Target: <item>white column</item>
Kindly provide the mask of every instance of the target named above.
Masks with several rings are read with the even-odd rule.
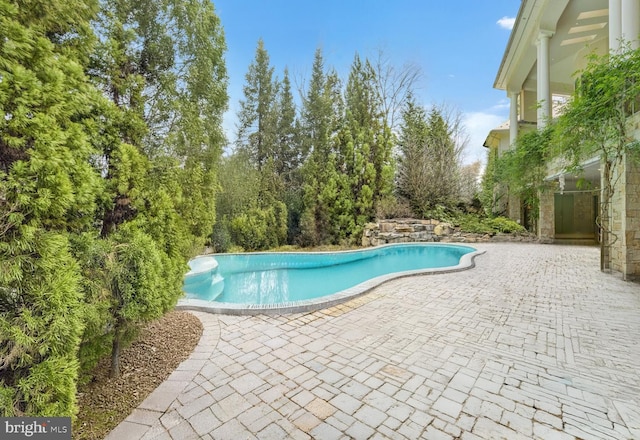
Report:
[[[510,135],[509,142],[510,146],[513,146],[515,142],[518,135],[518,93],[516,92],[509,91],[510,107],[509,122],[510,120]]]
[[[609,0],[609,50],[616,52],[620,47],[620,40],[622,37],[622,9],[621,0]]]
[[[622,29],[622,37],[626,43],[630,41],[631,49],[636,49],[640,46],[640,42],[639,38],[640,34],[640,0],[622,0],[621,5]]]
[[[537,44],[537,99],[538,103],[537,116],[537,128],[544,128],[547,124],[548,120],[551,116],[551,102],[550,79],[550,64],[549,45],[552,32],[541,30],[538,37]]]

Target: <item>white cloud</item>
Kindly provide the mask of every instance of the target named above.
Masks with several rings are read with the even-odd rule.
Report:
[[[510,100],[506,99],[501,99],[498,103],[491,107],[492,112],[493,111],[503,111],[506,109],[508,110],[510,107]]]
[[[505,16],[500,19],[497,22],[498,25],[503,28],[509,30],[513,29],[515,22],[515,17],[509,17]]]
[[[487,149],[482,146],[490,131],[498,126],[505,121],[504,116],[486,112],[470,112],[463,115],[463,120],[469,139],[465,153],[464,163],[471,163],[478,160],[485,161]]]

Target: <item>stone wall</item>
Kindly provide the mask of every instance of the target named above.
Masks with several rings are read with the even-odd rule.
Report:
[[[523,223],[522,213],[521,202],[520,198],[510,193],[508,197],[507,217],[521,224]]]
[[[375,246],[394,243],[421,242],[440,242],[471,243],[495,241],[537,241],[536,237],[529,233],[515,234],[481,234],[464,232],[448,223],[441,222],[436,220],[402,219],[388,219],[365,225],[362,240],[362,246]]]
[[[631,280],[640,280],[640,165],[637,158],[627,154],[618,170],[619,174],[615,180],[614,196],[611,205],[611,228],[617,239],[611,247],[610,266],[614,271],[621,272],[624,279]],[[635,139],[640,139],[640,113],[636,113],[628,122],[631,133]]]
[[[624,279],[631,280],[640,280],[640,168],[633,158],[625,157],[620,171],[611,205],[611,229],[615,239],[610,251],[610,268],[621,273]]]
[[[627,166],[626,191],[626,208],[625,231],[625,244],[627,251],[626,261],[627,269],[624,277],[629,280],[640,280],[640,166],[634,161]]]
[[[555,199],[554,192],[554,186],[550,182],[539,194],[539,209],[538,232],[538,236],[541,243],[553,243],[555,236],[555,212],[554,203]]]

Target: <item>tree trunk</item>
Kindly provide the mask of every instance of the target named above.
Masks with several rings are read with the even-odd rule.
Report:
[[[609,249],[607,245],[608,238],[608,234],[606,229],[601,229],[601,244],[600,248],[601,264],[601,271],[605,272],[609,266],[608,262],[609,258]]]
[[[119,361],[120,351],[120,335],[117,330],[113,340],[111,358],[111,367],[109,377],[114,378],[119,377],[120,373]]]
[[[602,196],[600,217],[601,239],[601,271],[606,271],[610,269],[611,265],[611,258],[610,227],[611,229],[610,209],[612,194],[612,187],[611,164],[605,159],[604,161],[602,181]]]

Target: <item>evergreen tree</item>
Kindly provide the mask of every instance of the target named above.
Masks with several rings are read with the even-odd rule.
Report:
[[[301,226],[301,244],[312,245],[338,242],[344,233],[339,224],[333,221],[338,213],[347,211],[349,207],[342,207],[338,201],[342,178],[337,168],[334,142],[342,115],[338,112],[342,106],[340,82],[335,72],[326,74],[324,70],[324,62],[321,50],[317,49],[315,55],[309,89],[303,102],[302,115],[302,138],[303,152],[309,151],[309,155],[304,167],[304,207],[300,222]]]
[[[302,166],[307,157],[301,145],[301,127],[297,117],[297,110],[294,101],[288,71],[285,67],[284,76],[279,89],[277,112],[278,117],[277,134],[277,143],[274,157],[275,172],[283,181],[283,192],[281,200],[286,204],[288,216],[287,223],[287,242],[292,244],[300,233],[300,219],[303,207],[303,195]]]
[[[222,127],[223,116],[228,104],[227,85],[228,80],[224,56],[226,45],[222,26],[210,0],[177,0],[174,10],[175,24],[172,28],[175,43],[177,63],[170,73],[176,78],[176,120],[169,130],[164,150],[171,153],[166,155],[173,160],[171,172],[178,174],[179,191],[168,190],[175,205],[178,216],[189,237],[187,244],[188,257],[201,250],[205,242],[210,236],[215,219],[215,197],[219,188],[217,172],[223,146],[226,142]]]
[[[305,158],[305,154],[299,146],[300,138],[299,134],[300,128],[297,118],[297,112],[292,93],[288,70],[285,67],[284,76],[279,88],[276,114],[277,116],[276,144],[274,154],[275,166],[275,170],[278,175],[283,176],[284,180],[289,184],[296,180],[296,174]]]
[[[222,56],[225,48],[221,27],[210,2],[199,0],[176,0],[127,2],[104,0],[99,20],[95,24],[99,40],[90,71],[92,77],[114,104],[103,138],[101,164],[107,189],[103,202],[100,239],[107,243],[85,247],[105,251],[101,258],[81,258],[92,263],[82,267],[86,274],[102,269],[105,273],[102,279],[111,297],[100,296],[107,304],[94,309],[109,312],[108,322],[112,341],[112,373],[118,373],[119,352],[141,323],[158,317],[172,306],[182,294],[180,286],[187,259],[200,249],[210,235],[215,217],[216,169],[223,141],[221,122],[226,103],[226,72]],[[136,287],[145,292],[162,284],[162,296],[151,296],[143,308],[137,308],[129,301],[145,302],[132,295],[121,295],[122,279],[132,279],[139,275],[146,284]],[[150,252],[159,254],[160,271],[145,271],[145,266],[124,251],[128,239],[139,241]],[[96,327],[88,327],[83,353],[91,353],[91,341],[99,341],[98,351],[104,348],[104,338],[99,334],[90,334]],[[160,275],[164,280],[152,279]]]
[[[236,155],[238,159],[249,157],[258,174],[258,183],[255,193],[250,195],[250,203],[246,204],[227,221],[228,229],[234,243],[248,250],[259,250],[274,247],[285,243],[287,239],[287,208],[283,201],[287,179],[290,179],[291,155],[293,151],[295,110],[287,74],[284,95],[279,93],[280,85],[273,75],[274,68],[270,66],[268,53],[264,47],[264,42],[259,39],[255,59],[251,64],[245,78],[244,95],[238,115],[239,122]]]
[[[275,149],[277,124],[276,97],[278,89],[277,83],[273,77],[274,68],[270,66],[268,53],[264,47],[264,42],[260,38],[256,51],[255,59],[251,64],[245,78],[246,83],[243,88],[244,98],[240,103],[240,110],[238,114],[238,124],[237,147],[245,149],[250,152],[251,157],[260,171],[268,159],[272,157]]]
[[[94,79],[121,111],[112,117],[114,128],[113,138],[135,145],[153,164],[151,173],[157,184],[177,181],[179,185],[172,185],[170,193],[184,223],[182,227],[189,229],[193,243],[185,243],[183,247],[191,249],[202,245],[205,237],[209,236],[215,217],[214,196],[217,186],[215,170],[224,140],[221,127],[222,116],[227,104],[226,86],[227,80],[223,56],[225,44],[220,23],[210,2],[198,0],[175,0],[127,2],[103,0],[101,17],[95,24],[100,38],[90,71]],[[103,227],[103,235],[107,235],[119,221],[129,219],[133,213],[126,194],[114,195],[115,202],[107,207]],[[111,147],[107,145],[104,164],[108,174],[109,167],[118,165],[112,161]]]
[[[427,151],[428,127],[426,112],[423,107],[416,104],[411,96],[405,106],[402,116],[402,121],[399,140],[399,151],[397,177],[397,190],[399,195],[407,199],[415,213],[422,214],[431,202],[425,189],[429,182]]]
[[[4,114],[0,124],[0,416],[72,416],[75,411],[76,382],[78,374],[77,354],[83,327],[80,286],[80,270],[69,249],[69,235],[91,227],[97,198],[102,188],[99,174],[92,164],[96,151],[93,140],[97,137],[105,101],[84,75],[83,65],[90,50],[90,20],[96,11],[96,3],[87,1],[47,2],[32,2],[27,6],[4,0],[0,3],[0,105]]]
[[[455,121],[450,120],[445,113],[444,109],[433,107],[428,116],[428,126],[427,153],[431,160],[429,168],[431,175],[428,192],[432,205],[440,204],[451,206],[457,203],[459,195],[459,187],[458,183],[460,164],[460,145],[456,143],[457,133]]]
[[[352,208],[349,233],[353,238],[358,238],[364,224],[374,218],[378,202],[391,192],[393,176],[391,162],[392,138],[391,132],[384,122],[381,102],[376,90],[375,73],[369,62],[362,63],[358,55],[355,56],[345,93],[346,114],[345,123],[340,135],[340,167],[349,182],[343,197],[352,199]]]
[[[405,106],[399,141],[400,154],[398,160],[397,188],[399,195],[407,199],[415,212],[420,215],[427,215],[429,210],[439,205],[452,208],[458,201],[460,194],[459,187],[460,153],[464,143],[460,141],[460,131],[459,118],[449,118],[443,109],[435,107],[428,113],[410,97]]]
[[[486,215],[492,217],[496,216],[500,214],[499,209],[502,196],[499,190],[499,180],[498,182],[499,174],[498,165],[499,161],[497,148],[490,148],[487,152],[487,159],[484,172],[482,176],[481,189],[479,196]]]

